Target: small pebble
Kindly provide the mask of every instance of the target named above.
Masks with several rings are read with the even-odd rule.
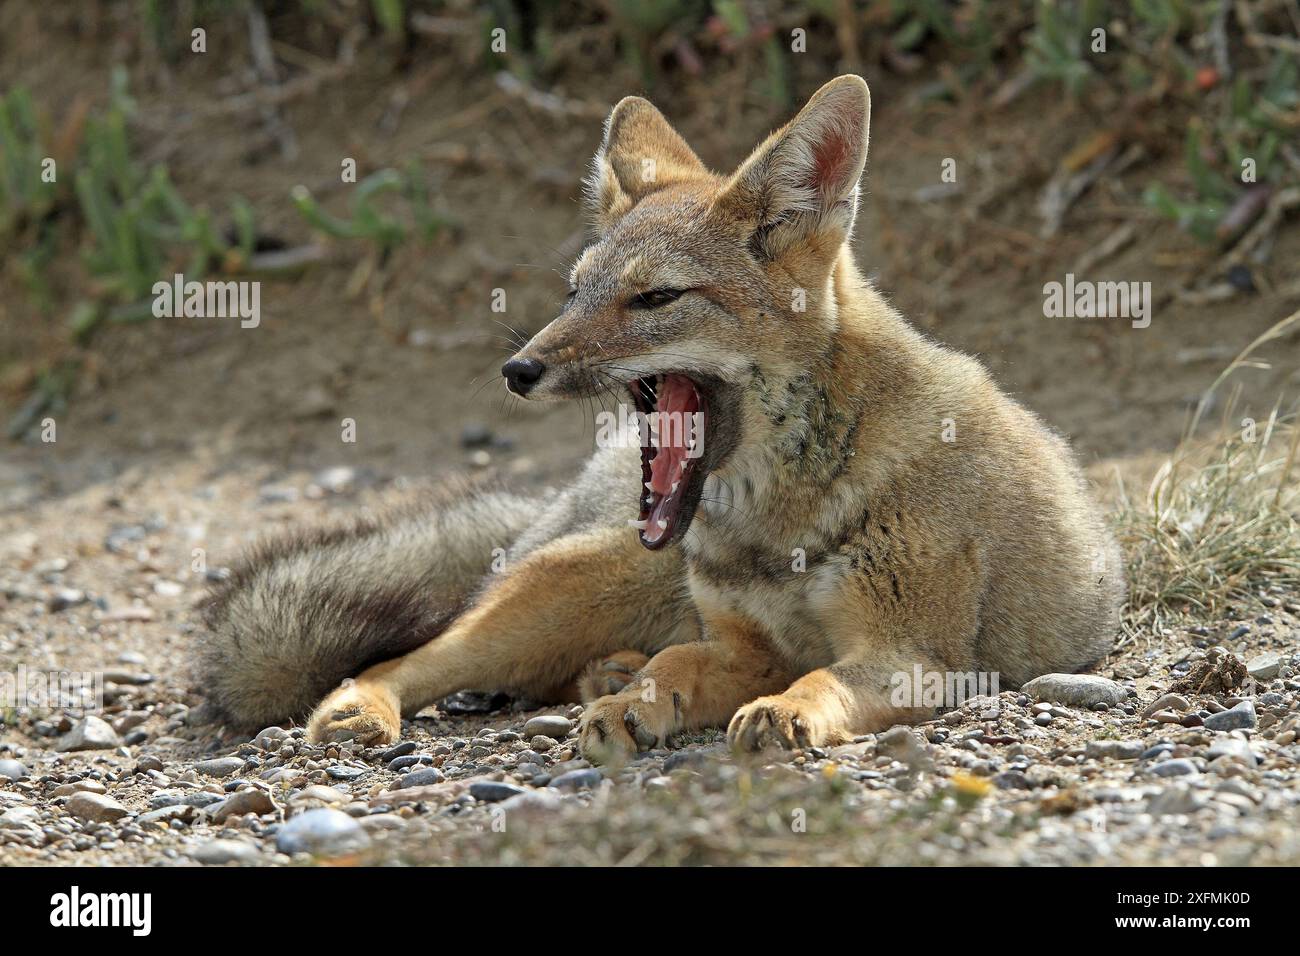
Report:
[[[508,783],[492,781],[476,781],[470,785],[469,792],[472,797],[479,802],[494,803],[502,801],[526,792],[524,788]]]
[[[425,768],[407,774],[400,778],[396,785],[395,789],[403,789],[434,784],[443,782],[446,778],[442,771],[435,768]]]
[[[523,736],[527,738],[542,736],[560,740],[567,736],[572,727],[572,721],[565,717],[557,715],[540,715],[527,721],[523,729]]]
[[[71,795],[64,807],[74,816],[82,820],[102,823],[115,821],[129,815],[130,811],[112,798],[103,794],[83,791]]]
[[[369,846],[370,838],[365,829],[351,816],[339,810],[331,808],[316,808],[293,817],[278,830],[276,837],[276,849],[285,854],[308,853],[315,855],[333,856],[362,850]]]
[[[1257,723],[1257,718],[1254,703],[1248,699],[1231,708],[1204,718],[1204,726],[1208,729],[1218,731],[1241,729],[1254,729]]]

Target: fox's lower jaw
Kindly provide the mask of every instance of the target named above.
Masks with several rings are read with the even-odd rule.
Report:
[[[628,523],[638,530],[640,543],[649,550],[658,550],[681,538],[687,532],[704,494],[705,478],[722,464],[738,441],[740,389],[709,372],[665,372],[645,373],[627,383],[637,422],[641,463],[637,518]],[[609,384],[574,363],[537,364],[546,370],[518,389],[510,379],[511,392],[531,400],[556,400],[603,397]],[[507,378],[520,370],[509,368],[518,358],[507,364]]]
[[[694,518],[708,474],[721,464],[732,443],[729,389],[721,382],[679,373],[665,373],[633,380],[628,387],[639,418],[645,422],[641,444],[641,487],[638,491],[639,515],[631,524],[638,529],[642,546],[656,551],[685,534]]]
[[[708,403],[702,391],[693,380],[682,374],[664,374],[634,380],[629,387],[636,410],[646,423],[641,442],[641,475],[643,484],[639,496],[639,517],[633,524],[639,531],[641,544],[655,551],[673,540],[680,529],[683,534],[692,517],[703,475],[696,481],[696,473],[706,439],[708,419]]]

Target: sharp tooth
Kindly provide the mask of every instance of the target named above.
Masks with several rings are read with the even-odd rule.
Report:
[[[646,530],[648,527],[648,520],[638,520],[628,519],[628,526],[640,530]]]
[[[659,519],[656,523],[660,530],[666,530],[668,525],[667,519]]]
[[[645,490],[653,491],[653,487],[652,482],[648,481],[644,482]]]
[[[684,473],[685,469],[686,471],[687,464],[686,460],[682,460],[679,464],[679,470]]]

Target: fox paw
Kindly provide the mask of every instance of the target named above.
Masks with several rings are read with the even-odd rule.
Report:
[[[799,704],[780,696],[770,696],[758,699],[740,708],[733,717],[728,727],[727,740],[731,748],[738,751],[757,752],[772,746],[788,749],[798,749],[817,745],[822,742],[812,719],[804,713]]]
[[[650,659],[638,651],[624,650],[602,660],[594,661],[583,672],[578,679],[579,698],[585,703],[590,703],[604,696],[617,694],[634,681],[637,673]]]
[[[680,728],[680,700],[675,693],[666,700],[661,697],[654,701],[643,701],[640,691],[634,686],[619,694],[600,698],[587,707],[580,726],[579,745],[582,756],[595,764],[623,762],[638,752],[667,746],[669,737]]]
[[[355,740],[365,746],[389,744],[397,740],[400,735],[400,708],[394,695],[372,684],[360,684],[350,680],[325,698],[312,715],[307,726],[308,739],[317,743]]]

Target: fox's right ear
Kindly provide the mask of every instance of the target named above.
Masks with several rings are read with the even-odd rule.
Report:
[[[586,182],[587,201],[598,232],[603,233],[648,194],[676,183],[707,176],[707,169],[658,109],[644,98],[632,96],[623,99],[613,108],[606,122],[603,142],[594,159],[591,173]]]

